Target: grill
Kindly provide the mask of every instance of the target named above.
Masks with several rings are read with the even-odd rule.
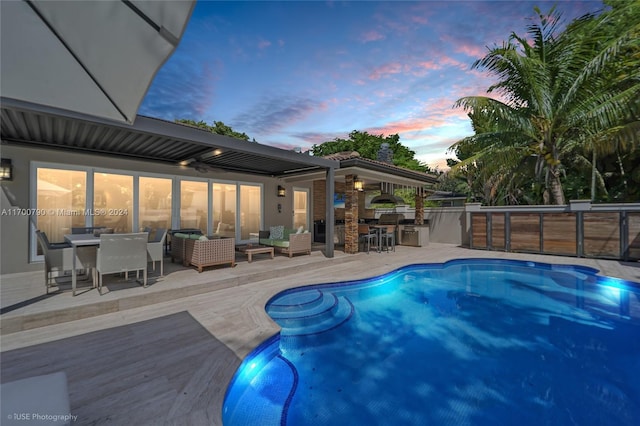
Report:
[[[398,225],[404,222],[405,218],[403,214],[397,213],[385,213],[380,215],[378,222],[378,224],[389,225]]]
[[[419,247],[428,245],[429,241],[429,228],[427,224],[423,225],[415,225],[413,220],[409,220],[405,219],[404,215],[399,213],[386,213],[381,215],[378,221],[378,224],[389,225],[396,225],[396,240],[398,245],[416,246]]]

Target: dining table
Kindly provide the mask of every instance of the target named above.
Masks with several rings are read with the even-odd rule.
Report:
[[[73,264],[72,275],[72,295],[75,296],[76,294],[77,280],[77,250],[79,246],[99,246],[101,241],[100,236],[96,236],[93,234],[64,234],[64,240],[71,244],[73,251],[72,256],[73,254],[72,266]]]

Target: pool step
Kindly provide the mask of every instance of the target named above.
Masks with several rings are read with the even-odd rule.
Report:
[[[338,327],[348,321],[352,316],[354,312],[354,308],[350,301],[345,297],[341,296],[334,296],[338,302],[334,306],[318,314],[312,316],[296,318],[291,322],[296,325],[283,326],[281,332],[281,338],[286,339],[286,338],[316,335],[329,331]]]
[[[270,307],[266,310],[272,318],[282,327],[292,328],[305,326],[306,324],[320,322],[327,318],[331,317],[339,302],[337,297],[332,293],[322,293],[319,303],[315,303],[301,306],[296,310],[288,310],[285,312],[273,312]]]
[[[320,305],[324,302],[324,296],[323,292],[317,289],[293,292],[282,296],[267,305],[266,309],[270,316],[274,318],[286,317],[289,313],[294,313],[301,310],[312,309]]]

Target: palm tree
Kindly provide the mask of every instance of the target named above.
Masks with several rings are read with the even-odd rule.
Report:
[[[488,93],[497,92],[499,100],[484,96],[460,98],[455,105],[475,114],[484,115],[486,122],[492,123],[490,130],[478,133],[459,142],[481,147],[475,155],[461,162],[457,167],[479,162],[503,173],[522,171],[524,166],[533,162],[536,175],[544,184],[544,203],[565,204],[562,181],[565,170],[563,161],[577,152],[610,151],[626,147],[635,147],[639,139],[638,98],[640,94],[639,40],[640,30],[640,0],[627,3],[615,3],[612,9],[597,16],[587,15],[573,22],[565,31],[556,36],[561,15],[553,9],[545,16],[536,8],[539,21],[526,29],[530,39],[512,34],[508,41],[491,49],[485,57],[475,62],[473,67],[485,69],[498,76],[498,82],[488,89]]]

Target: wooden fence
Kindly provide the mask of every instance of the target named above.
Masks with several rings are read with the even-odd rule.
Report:
[[[613,259],[618,259],[627,261],[640,259],[640,203],[595,205],[584,201],[573,201],[567,206],[482,207],[478,204],[467,204],[468,220],[470,224],[470,236],[469,243],[471,248],[503,251],[522,252]]]

